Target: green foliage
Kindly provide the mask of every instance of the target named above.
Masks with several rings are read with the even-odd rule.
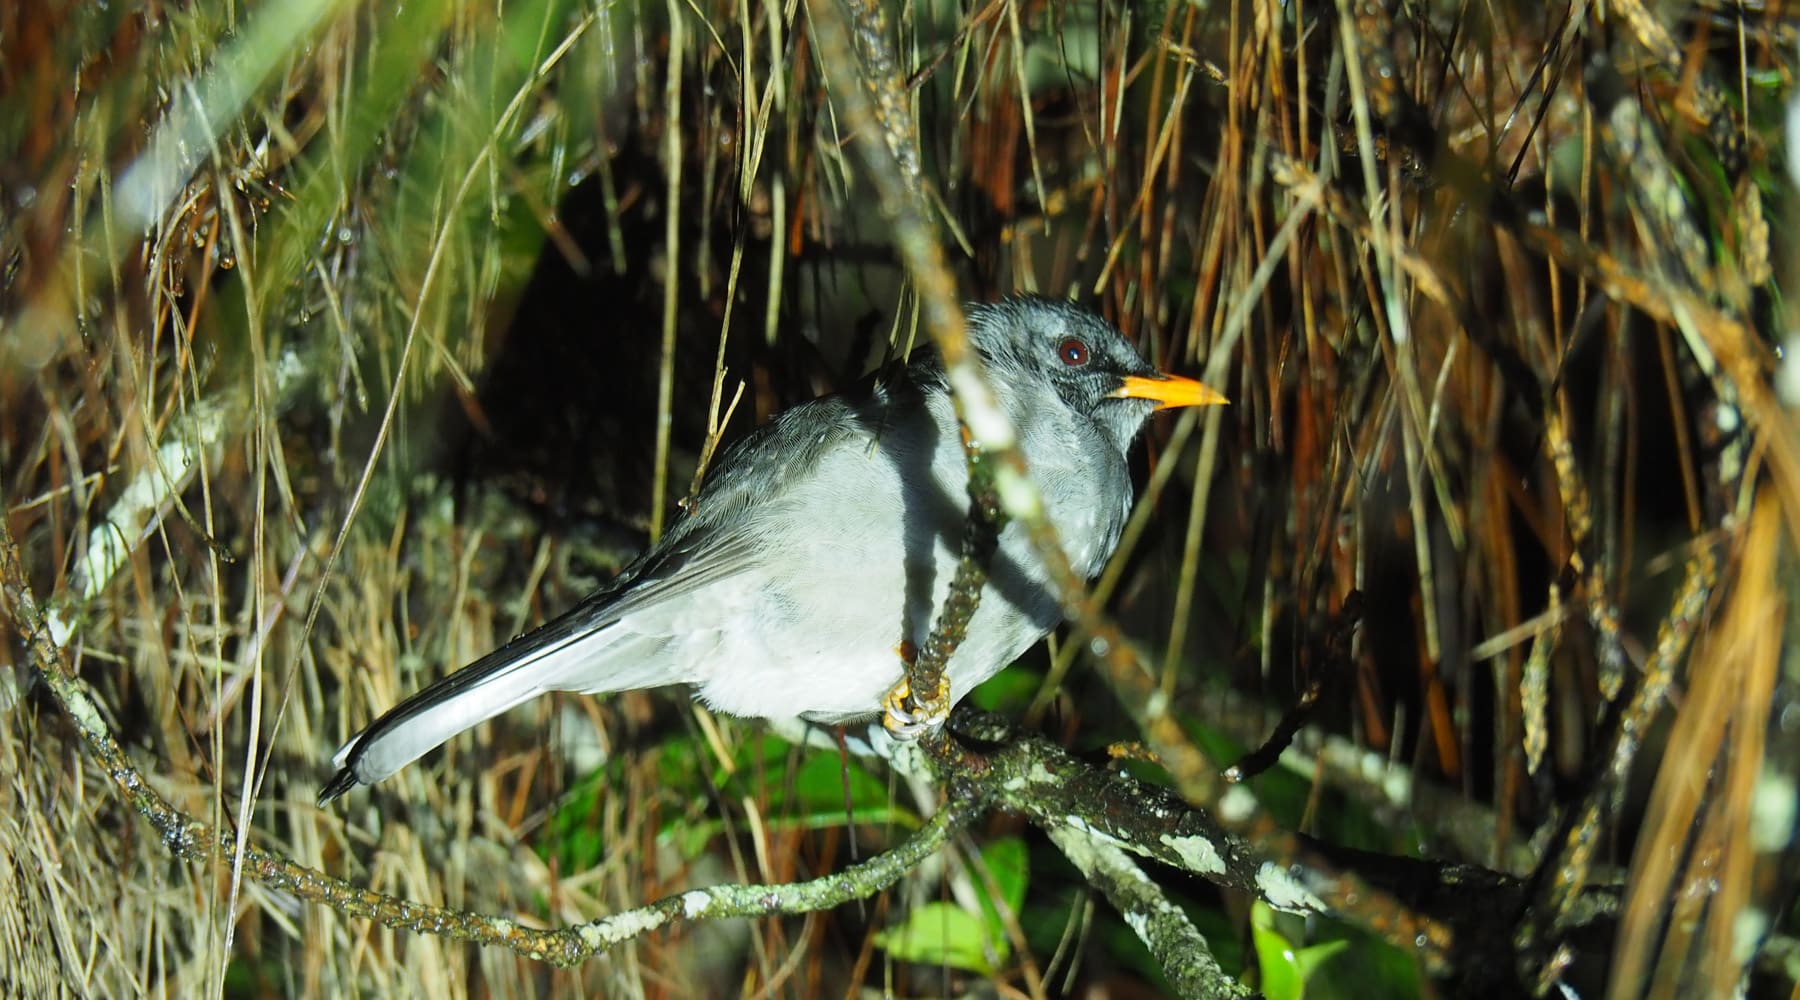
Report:
[[[1042,674],[1015,664],[1003,670],[976,688],[969,696],[969,702],[982,711],[1014,716],[1028,706],[1042,681]]]
[[[1410,998],[1421,995],[1417,967],[1412,958],[1382,940],[1356,928],[1338,922],[1278,913],[1259,900],[1252,906],[1251,929],[1262,993],[1270,1000],[1362,1000],[1369,997]],[[1328,973],[1319,974],[1328,964]]]
[[[900,960],[960,969],[985,975],[997,974],[1011,955],[1011,940],[1001,913],[1020,914],[1028,881],[1027,848],[1018,837],[1002,837],[981,847],[980,861],[991,881],[976,872],[972,880],[982,912],[972,913],[951,902],[933,902],[911,910],[899,925],[876,933],[875,943]]]
[[[800,748],[775,735],[763,733],[740,744],[729,767],[716,759],[709,744],[695,735],[671,740],[656,749],[657,785],[665,807],[657,832],[659,842],[672,843],[681,856],[690,860],[705,852],[729,827],[718,814],[719,802],[734,802],[746,795],[758,796],[768,830],[823,829],[844,826],[847,808],[857,823],[902,830],[915,830],[921,821],[914,812],[894,804],[887,783],[858,758],[842,758],[836,751]],[[616,757],[580,781],[555,810],[550,821],[550,834],[539,849],[546,858],[553,857],[568,871],[585,871],[602,861],[607,847],[593,827],[604,797],[624,784],[626,762]],[[785,781],[772,775],[789,770]]]
[[[876,934],[875,943],[897,960],[949,967],[989,975],[997,974],[1008,953],[1005,939],[991,936],[984,919],[947,902],[933,902],[912,910],[900,925]]]
[[[1279,914],[1259,900],[1253,905],[1251,926],[1252,938],[1257,958],[1261,989],[1268,1000],[1300,1000],[1307,995],[1308,985],[1321,966],[1348,946],[1347,942],[1340,940],[1327,941],[1308,946],[1297,945],[1277,927]]]
[[[1326,789],[1310,817],[1307,810],[1314,794],[1310,779],[1280,764],[1252,778],[1247,784],[1259,803],[1281,825],[1290,829],[1301,829],[1332,842],[1363,850],[1400,853],[1416,857],[1419,838],[1410,831],[1394,831],[1357,798],[1339,789]],[[1242,758],[1250,749],[1196,717],[1183,719],[1186,730],[1204,751],[1224,766]]]
[[[997,937],[1005,932],[1001,909],[996,906],[996,899],[1005,906],[1004,912],[1016,919],[1023,907],[1029,876],[1029,853],[1022,838],[1015,836],[1005,836],[984,845],[980,855],[986,878],[977,878],[977,884],[984,912],[991,930]],[[989,895],[990,881],[993,895]]]

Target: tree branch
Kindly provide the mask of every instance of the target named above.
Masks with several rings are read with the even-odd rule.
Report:
[[[1212,956],[1209,945],[1187,917],[1120,847],[1093,833],[1066,826],[1051,828],[1049,837],[1091,884],[1098,886],[1154,956],[1158,957],[1171,984],[1184,996],[1208,998],[1233,998],[1254,996],[1255,992],[1225,973]]]

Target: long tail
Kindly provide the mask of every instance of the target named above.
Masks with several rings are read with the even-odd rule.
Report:
[[[676,682],[657,655],[667,638],[632,632],[589,602],[492,652],[402,701],[349,741],[332,758],[338,771],[322,790],[317,802],[322,806],[362,784],[371,784],[387,777],[461,732],[549,691],[621,691]]]

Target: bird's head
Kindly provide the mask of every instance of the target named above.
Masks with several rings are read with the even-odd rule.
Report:
[[[1225,396],[1192,379],[1163,374],[1146,362],[1118,330],[1098,316],[1071,304],[1038,297],[1021,296],[971,308],[968,315],[969,340],[982,356],[990,378],[1000,384],[1017,386],[1029,380],[1047,384],[1065,405],[1104,428],[1123,452],[1154,411],[1167,408],[1225,404]]]

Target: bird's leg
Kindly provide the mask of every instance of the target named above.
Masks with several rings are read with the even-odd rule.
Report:
[[[949,684],[947,679],[941,682],[934,698],[914,698],[908,681],[903,678],[882,700],[884,712],[882,722],[885,729],[897,740],[912,741],[924,733],[942,726],[950,714]]]
[[[937,691],[925,698],[914,697],[908,678],[913,660],[917,658],[917,647],[909,641],[903,641],[896,650],[903,663],[903,671],[899,683],[882,698],[884,728],[897,740],[912,741],[927,731],[943,725],[950,712],[950,685],[947,677],[940,677]]]

